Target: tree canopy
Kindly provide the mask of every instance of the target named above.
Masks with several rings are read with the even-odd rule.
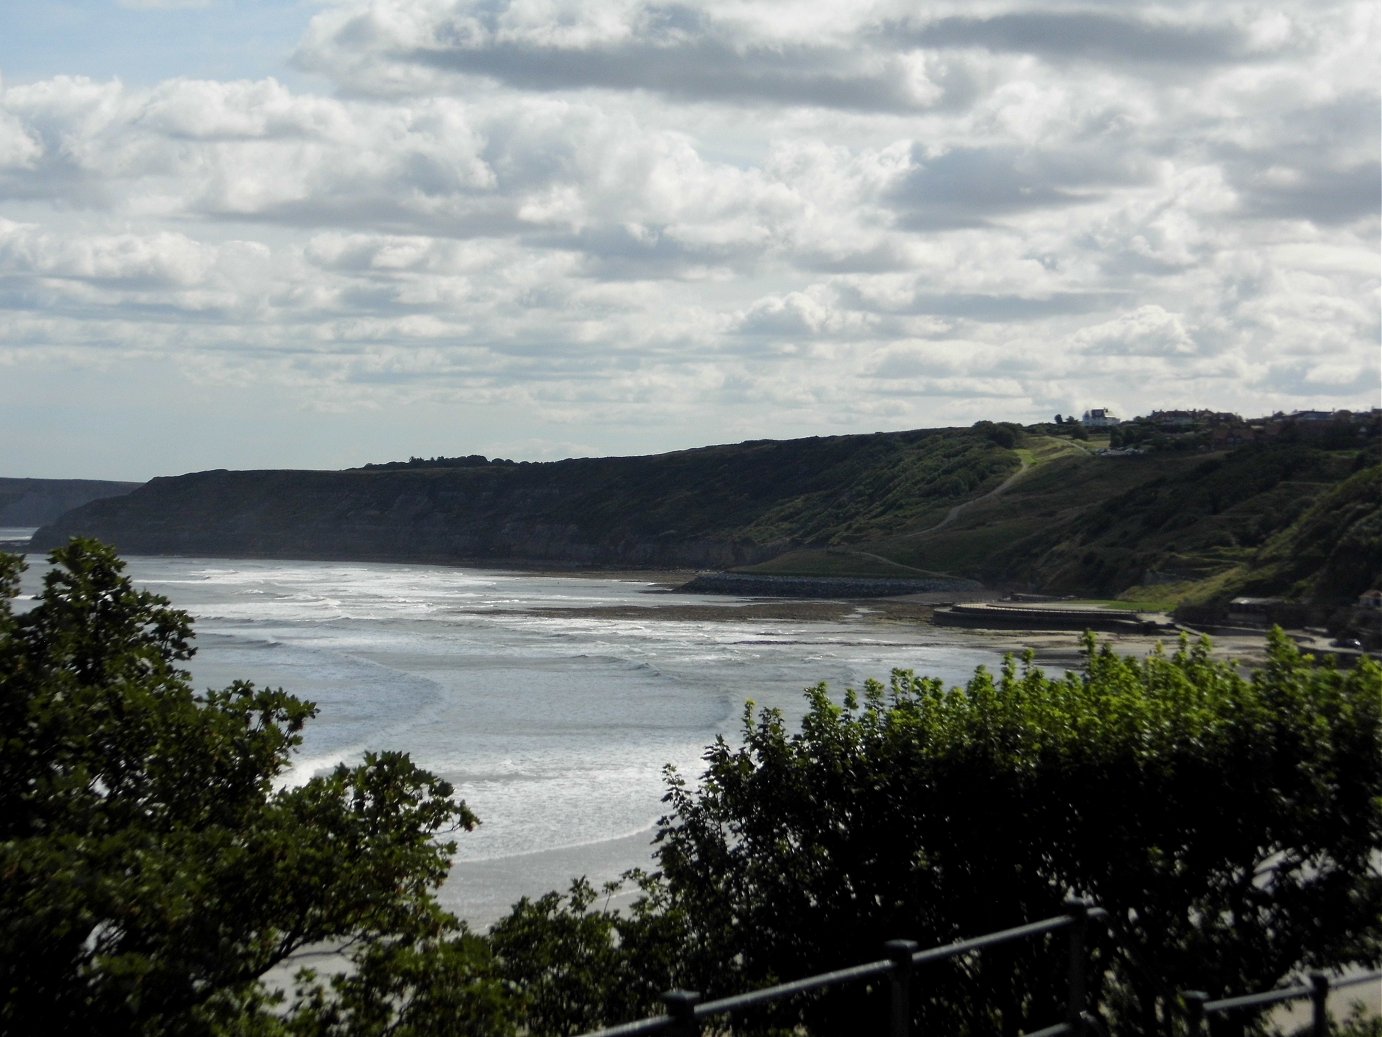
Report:
[[[283,692],[240,682],[222,690],[195,693],[181,665],[192,656],[190,619],[159,596],[133,588],[110,549],[80,539],[56,551],[37,604],[15,614],[21,560],[0,554],[0,1002],[0,1030],[9,1033],[379,1033],[386,1022],[402,1031],[426,1018],[425,1033],[504,1032],[503,988],[486,977],[485,953],[433,900],[454,846],[436,837],[477,823],[450,787],[397,753],[380,753],[292,787],[282,780],[315,706]],[[337,949],[351,964],[331,978],[302,973],[291,996],[265,983],[266,974],[314,944]]]
[[[824,685],[809,690],[809,710],[794,733],[777,711],[745,711],[742,745],[716,740],[696,786],[672,773],[659,841],[660,879],[643,882],[662,932],[682,941],[676,955],[648,959],[645,1012],[657,1010],[651,993],[672,982],[716,996],[879,958],[883,941],[903,937],[931,946],[1060,913],[1070,893],[1090,898],[1110,912],[1108,930],[1094,947],[1102,978],[1093,992],[1114,1034],[1172,1033],[1179,991],[1198,988],[1218,997],[1270,988],[1299,970],[1382,960],[1382,671],[1368,659],[1349,672],[1314,663],[1278,631],[1270,636],[1268,664],[1249,677],[1202,642],[1135,660],[1088,639],[1083,668],[1049,676],[1027,659],[1010,659],[998,675],[981,669],[960,689],[903,670],[837,700]],[[916,1022],[936,1032],[1013,1034],[1061,1018],[1062,954],[1037,941],[992,951],[922,976]],[[804,1001],[770,1023],[831,1033],[881,1007],[850,992]],[[535,973],[532,954],[495,947],[551,986],[612,950],[598,940]],[[653,928],[636,914],[611,923],[615,943],[639,944]],[[606,1021],[618,1021],[629,982],[614,991],[587,985],[586,1001],[610,1000]],[[510,920],[532,948],[540,918],[528,902]],[[573,931],[560,903],[548,900],[553,931]],[[613,977],[621,971],[606,960],[593,973]],[[569,906],[588,914],[589,897]]]

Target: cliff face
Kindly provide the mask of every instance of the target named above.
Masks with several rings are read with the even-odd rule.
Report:
[[[709,532],[697,536],[655,535],[635,521],[601,529],[582,521],[579,486],[554,489],[517,468],[449,471],[441,479],[414,472],[212,472],[154,480],[125,500],[93,502],[40,529],[31,544],[36,550],[56,546],[74,535],[96,536],[124,553],[485,563],[720,567],[753,561],[775,552],[771,545],[751,544]]]
[[[0,478],[0,526],[19,527],[35,527],[53,521],[66,512],[94,499],[126,494],[138,487],[138,483],[95,480],[79,480]]]
[[[972,481],[999,477],[1017,462],[968,430],[943,435],[926,432],[742,444],[650,457],[585,459],[539,464],[500,463],[460,468],[396,468],[341,471],[214,471],[153,480],[125,498],[91,502],[38,531],[33,548],[53,547],[74,535],[95,536],[127,554],[187,554],[505,564],[723,568],[759,562],[824,535],[802,519],[833,508],[832,526],[877,505],[877,493],[923,491],[926,480],[952,476],[957,458],[981,468]],[[936,493],[964,492],[965,485],[946,483]]]

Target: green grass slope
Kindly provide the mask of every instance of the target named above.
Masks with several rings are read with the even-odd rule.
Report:
[[[1216,454],[1192,452],[1107,457],[1067,440],[1029,434],[1018,451],[1028,465],[1000,494],[973,498],[950,522],[873,540],[842,539],[831,552],[797,551],[757,567],[761,571],[805,573],[920,571],[979,579],[992,586],[1047,593],[1114,598],[1160,607],[1224,601],[1237,594],[1278,595],[1305,601],[1345,602],[1382,580],[1382,479],[1377,442],[1333,449],[1302,442],[1271,442]]]

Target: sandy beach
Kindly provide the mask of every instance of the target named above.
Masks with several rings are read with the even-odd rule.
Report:
[[[697,574],[692,570],[640,571],[581,570],[549,573],[554,576],[623,581],[653,585],[646,591],[648,604],[534,609],[529,614],[559,614],[598,618],[675,622],[831,622],[926,627],[939,644],[971,643],[1013,654],[1034,650],[1038,664],[1050,668],[1076,668],[1082,663],[1082,633],[1073,631],[1030,629],[936,626],[931,623],[936,608],[951,600],[943,595],[911,595],[881,598],[808,599],[759,597],[732,604],[708,594],[704,604],[687,602],[681,594],[674,603],[661,597],[680,588]],[[1216,654],[1230,657],[1247,669],[1265,662],[1265,632],[1211,635]],[[1099,642],[1111,644],[1120,655],[1145,656],[1161,645],[1167,652],[1176,649],[1179,633],[1170,631],[1152,635],[1129,632],[1099,632]],[[1198,631],[1186,630],[1193,643],[1202,635]]]

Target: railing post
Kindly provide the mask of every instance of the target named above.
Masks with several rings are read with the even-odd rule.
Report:
[[[660,997],[667,1009],[667,1013],[674,1021],[668,1032],[676,1037],[699,1037],[699,1028],[694,1013],[695,1007],[700,998],[699,992],[676,989],[663,993]]]
[[[1084,1026],[1084,1017],[1087,983],[1086,938],[1090,905],[1086,900],[1073,898],[1066,901],[1064,905],[1071,920],[1069,937],[1068,986],[1066,1021],[1070,1034],[1077,1035],[1082,1033]]]
[[[1327,1001],[1330,985],[1328,977],[1321,972],[1316,971],[1311,973],[1309,977],[1311,985],[1310,997],[1312,1002],[1313,1012],[1313,1037],[1328,1037],[1330,1027],[1327,1009]]]
[[[1187,991],[1182,994],[1186,1011],[1188,1037],[1202,1037],[1204,1027],[1205,1005],[1209,998],[1207,992],[1201,991]]]
[[[884,945],[893,966],[890,976],[891,982],[891,1016],[890,1037],[909,1037],[911,1016],[910,1001],[910,981],[912,970],[912,956],[920,947],[916,942],[907,940],[891,940]]]

